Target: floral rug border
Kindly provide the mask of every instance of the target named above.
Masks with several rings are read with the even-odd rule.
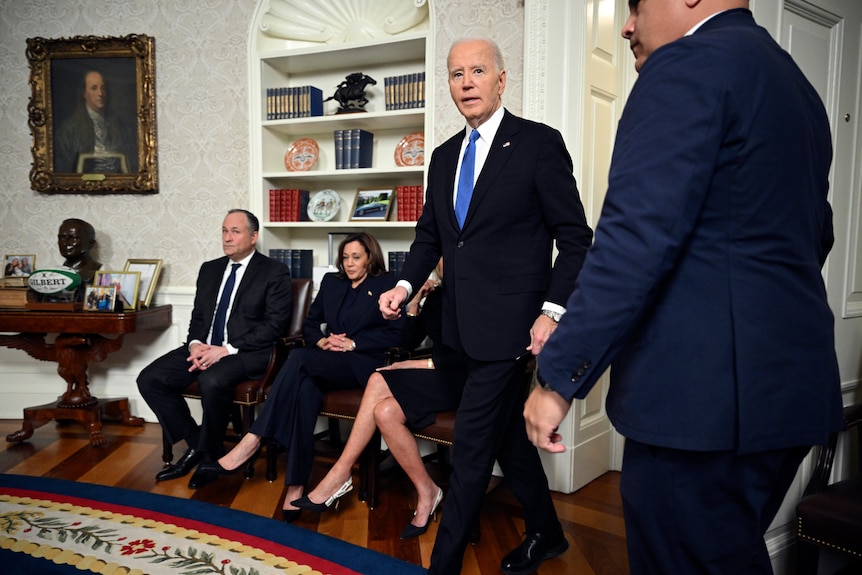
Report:
[[[13,493],[18,490],[6,488],[7,494],[0,494],[0,548],[63,564],[73,565],[78,569],[106,575],[170,574],[183,575],[223,574],[228,575],[325,575],[310,566],[216,534],[230,531],[207,523],[171,516],[172,520],[197,528],[191,528],[141,516],[140,510],[133,508],[117,509],[125,506],[86,500],[90,505],[97,504],[102,509],[70,502],[57,502],[47,498],[42,499]],[[242,534],[242,538],[266,543],[289,553],[295,549]],[[334,564],[333,574],[354,572]],[[303,562],[308,555],[297,551]],[[330,563],[317,557],[318,563]]]

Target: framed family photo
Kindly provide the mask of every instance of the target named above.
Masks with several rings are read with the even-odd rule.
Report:
[[[125,271],[130,272],[138,272],[140,275],[140,280],[138,294],[138,299],[142,308],[148,308],[151,304],[155,289],[162,267],[162,259],[128,259],[125,265]]]
[[[356,194],[350,220],[355,221],[386,221],[390,213],[395,194],[395,188],[360,188]]]
[[[133,311],[137,309],[139,285],[140,283],[140,272],[134,271],[100,271],[96,272],[94,279],[93,285],[97,287],[113,287],[115,290],[115,297],[117,304],[117,308],[121,302],[124,311]]]
[[[86,287],[83,307],[84,311],[105,312],[114,312],[115,308],[117,289],[113,286],[101,286],[93,285]]]
[[[33,254],[6,254],[3,259],[3,270],[2,277],[6,278],[19,277],[28,277],[35,269],[36,256]]]
[[[32,190],[49,193],[154,193],[158,191],[155,91],[155,40],[145,35],[128,35],[123,37],[78,36],[58,39],[28,38],[26,52],[30,67],[31,98],[28,108],[28,121],[33,137],[33,161],[30,176]]]

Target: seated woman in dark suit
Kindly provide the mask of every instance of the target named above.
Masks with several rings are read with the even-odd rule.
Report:
[[[263,437],[274,438],[287,449],[286,493],[283,516],[286,522],[296,521],[301,511],[289,503],[301,496],[312,469],[313,457],[313,435],[323,391],[364,386],[375,369],[385,363],[386,351],[401,342],[402,321],[391,322],[383,318],[378,307],[378,295],[394,286],[395,278],[386,272],[382,253],[376,238],[364,232],[348,235],[339,245],[338,272],[326,274],[302,327],[306,347],[293,350],[278,375],[258,419],[236,447],[216,462],[204,462],[198,468],[198,473],[222,475],[234,472],[255,453]]]
[[[349,490],[352,467],[373,435],[375,428],[379,427],[390,451],[414,484],[418,495],[417,507],[412,519],[402,532],[401,539],[416,537],[425,532],[443,497],[443,490],[436,485],[426,470],[411,430],[418,430],[434,422],[436,412],[457,409],[466,376],[466,366],[456,359],[460,357],[438,343],[442,338],[442,283],[428,279],[407,307],[407,320],[401,347],[414,350],[427,336],[433,342],[432,358],[401,361],[379,369],[370,377],[352,430],[341,456],[314,490],[292,505],[312,511],[324,511]],[[442,260],[437,269],[438,277],[442,277]]]

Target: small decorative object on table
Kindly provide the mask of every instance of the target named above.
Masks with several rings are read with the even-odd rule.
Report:
[[[364,106],[368,103],[365,93],[365,89],[367,85],[376,85],[377,83],[374,79],[360,72],[356,72],[348,75],[336,88],[335,93],[323,102],[334,100],[340,104],[337,114],[365,112]]]
[[[29,276],[28,281],[33,297],[28,296],[27,309],[49,309],[80,310],[82,306],[83,282],[82,277],[74,270],[68,268],[62,269],[52,269],[36,270]]]

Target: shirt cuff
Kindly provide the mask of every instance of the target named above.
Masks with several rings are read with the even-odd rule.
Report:
[[[239,350],[228,343],[227,343],[223,345],[225,346],[228,351],[230,355],[236,355],[239,351]]]
[[[413,291],[412,285],[406,280],[399,280],[396,285],[396,287],[403,287],[407,292],[407,297],[404,303],[409,302],[412,295]]]
[[[550,311],[558,313],[562,315],[567,311],[563,306],[547,301],[543,303],[543,304],[541,309]]]

